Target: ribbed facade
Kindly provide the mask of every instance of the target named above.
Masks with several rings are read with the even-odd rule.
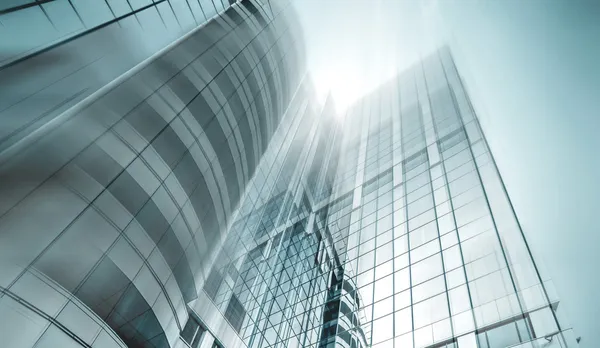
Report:
[[[72,108],[46,123],[1,154],[0,191],[0,338],[6,347],[65,347],[69,346],[116,347],[174,347],[183,344],[179,336],[188,321],[188,304],[196,300],[219,249],[231,218],[304,76],[303,48],[290,7],[244,1],[234,5],[209,22],[193,30]]]
[[[6,0],[0,4],[0,97],[0,118],[2,122],[0,129],[0,150],[4,150],[107,84],[153,55],[175,40],[180,38],[225,10],[231,4],[226,0],[155,0],[103,0],[99,1],[65,0],[36,1],[30,0]]]

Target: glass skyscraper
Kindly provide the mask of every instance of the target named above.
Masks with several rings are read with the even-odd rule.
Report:
[[[0,347],[59,347],[258,348],[282,347],[551,348],[578,346],[550,282],[536,265],[449,50],[442,48],[364,97],[339,118],[332,98],[318,104],[304,61],[304,42],[291,5],[286,1],[247,1],[233,2],[185,0],[81,2],[59,1],[21,2],[0,8],[0,23],[16,34],[23,19],[43,23],[0,61],[0,80],[16,82],[12,94],[4,91],[0,103],[3,126],[0,132]],[[134,43],[144,48],[129,54],[123,48]],[[36,69],[52,73],[23,77]],[[71,64],[64,64],[52,57],[69,57]]]
[[[444,47],[386,83],[348,110],[343,124],[333,137],[332,146],[335,150],[323,170],[329,196],[315,206],[315,226],[327,237],[324,241],[332,256],[333,279],[329,284],[325,313],[332,312],[332,327],[324,327],[328,341],[320,340],[317,346],[361,347],[363,332],[369,347],[575,347],[577,343],[570,327],[566,326],[551,282],[542,276],[534,261],[449,50]],[[332,291],[337,298],[350,298],[346,301],[329,301]]]
[[[44,45],[27,47],[28,56],[7,60],[2,66],[2,126],[0,168],[0,347],[170,347],[207,344],[209,334],[198,335],[200,328],[188,309],[199,297],[242,196],[253,189],[251,179],[263,176],[257,169],[269,148],[286,139],[285,127],[292,127],[284,116],[292,101],[304,96],[297,91],[305,75],[302,39],[291,5],[245,1],[216,7],[213,1],[202,1],[205,13],[221,11],[212,19],[199,16],[200,8],[185,1],[158,1],[138,8],[139,2],[122,0],[102,2],[62,1],[26,4],[2,11],[2,34],[19,30],[19,18],[39,15],[63,30],[78,13],[86,31],[71,30],[56,38],[36,31],[42,24],[18,35],[31,34],[23,41],[48,39]],[[110,8],[115,9],[116,4],[131,6],[134,10],[93,26],[83,14]],[[146,29],[146,19],[161,16],[173,19],[155,30]],[[128,34],[147,50],[141,52],[133,45]],[[195,15],[198,21],[184,24]],[[107,49],[98,52],[95,44]],[[103,85],[105,77],[113,80]]]

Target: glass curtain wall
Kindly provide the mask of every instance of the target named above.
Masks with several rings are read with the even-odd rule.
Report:
[[[577,347],[572,331],[565,323],[551,281],[543,277],[536,266],[449,50],[443,48],[386,83],[349,109],[343,122],[333,120],[335,111],[330,98],[321,112],[299,104],[290,110],[300,118],[291,126],[277,153],[251,184],[258,189],[246,197],[223,249],[205,284],[204,291],[243,342],[242,347],[414,347],[490,348],[513,347]]]
[[[322,116],[310,102],[313,94],[309,82],[305,82],[288,109],[288,113],[263,158],[238,211],[225,242],[204,285],[204,292],[231,328],[231,334],[238,335],[246,347],[303,347],[317,344],[322,318],[318,315],[323,307],[329,274],[329,263],[322,246],[322,235],[312,227],[313,220],[312,206],[304,180],[311,167],[320,143],[314,139],[327,135],[317,116]]]
[[[359,329],[365,333],[367,345],[374,347],[529,347],[544,343],[544,347],[576,347],[571,330],[560,319],[559,302],[548,279],[542,277],[533,259],[467,95],[448,49],[442,49],[385,84],[375,92],[363,99],[347,112],[334,187],[323,226],[331,234],[335,252],[334,266],[339,268],[344,280],[356,285],[352,308],[340,309],[337,328],[326,328],[337,335],[336,341],[321,342],[321,346],[359,346],[342,338]]]
[[[288,2],[263,8],[264,3],[245,1],[231,6],[217,17],[156,56],[123,75],[98,94],[60,116],[9,150],[0,149],[0,345],[14,347],[193,347],[222,346],[235,347],[230,338],[217,331],[208,319],[217,311],[194,312],[206,292],[202,290],[245,193],[253,198],[264,181],[264,169],[257,171],[258,165],[273,163],[265,150],[291,143],[303,117],[301,112],[286,112],[306,108],[306,102],[293,104],[291,99],[302,100],[298,89],[305,76],[302,38],[298,34],[293,12]],[[269,219],[273,219],[272,211],[282,205],[298,218],[282,228],[281,249],[267,257],[290,259],[315,237],[300,237],[308,209],[293,184],[288,194],[280,190],[294,172],[293,161],[285,161],[280,157],[272,173],[280,172],[282,162],[285,173],[267,210]],[[234,329],[243,331],[245,289],[233,287],[223,312]],[[275,238],[280,231],[260,234],[261,243],[236,265],[247,278],[269,238]],[[262,206],[271,191],[265,191],[256,207]],[[58,71],[46,66],[48,73],[38,76],[60,75]],[[235,268],[229,267],[227,281],[235,277]],[[2,131],[14,125],[6,119]],[[291,135],[274,137],[277,132]],[[33,64],[35,57],[23,62]],[[242,209],[241,217],[250,211]],[[295,258],[306,259],[303,253]]]

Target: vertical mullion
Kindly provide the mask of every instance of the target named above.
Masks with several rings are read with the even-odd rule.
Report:
[[[113,15],[113,19],[116,19],[117,17],[114,11],[108,2],[108,0],[104,0],[112,15]],[[121,27],[122,27],[121,23],[119,22],[121,21],[116,21],[118,26]]]
[[[415,91],[417,95],[417,99],[419,106],[419,119],[422,131],[422,135],[425,140],[425,152],[427,160],[427,173],[431,198],[433,205],[434,217],[436,222],[437,238],[442,265],[442,269],[444,280],[445,292],[448,311],[448,319],[450,323],[451,332],[451,336],[454,337],[454,326],[452,318],[452,311],[450,303],[450,298],[447,280],[446,269],[441,241],[438,218],[436,201],[433,193],[433,189],[431,171],[431,166],[427,142],[427,138],[425,132],[425,127],[423,119],[424,115],[420,106],[419,89],[417,85],[417,76],[415,76]],[[423,68],[422,63],[420,66],[422,71]],[[429,96],[427,94],[427,100],[429,100]],[[425,80],[424,73],[422,78]],[[433,115],[432,118],[432,124],[433,122]]]
[[[173,7],[171,3],[171,0],[166,0],[169,5],[170,8],[180,28],[180,29],[184,29],[183,28],[179,19],[177,16],[176,12],[175,12]]]
[[[394,296],[393,303],[394,307],[393,316],[393,326],[394,336],[393,340],[394,344],[399,333],[395,331],[396,325],[396,313],[399,312],[396,303],[396,289],[395,284],[397,268],[396,267],[396,256],[397,258],[395,247],[397,238],[402,237],[397,235],[396,223],[395,219],[396,213],[396,188],[403,186],[402,182],[397,186],[394,179],[398,170],[402,171],[402,168],[398,169],[395,163],[396,151],[400,152],[399,157],[402,156],[401,149],[395,150],[395,142],[401,143],[401,129],[400,125],[401,119],[400,115],[398,79],[396,76],[396,83],[391,85],[392,91],[390,101],[391,124],[392,132],[392,145],[391,149],[392,161],[392,240],[392,247],[393,257],[392,261],[393,273],[393,290]]]
[[[452,194],[450,190],[450,187],[445,166],[445,158],[444,153],[440,147],[439,151],[440,155],[440,163],[445,189],[448,194],[448,200],[450,207],[454,229],[457,236],[459,250],[462,264],[461,266],[465,280],[465,286],[466,284],[468,294],[471,314],[476,331],[478,327],[476,318],[474,313],[475,309],[473,305],[472,294],[466,271],[466,266],[462,246],[462,242],[458,231]],[[436,140],[439,144],[439,134],[429,94],[429,89],[424,70],[422,70],[424,83],[428,94],[427,98],[432,114],[432,122]],[[453,317],[451,313],[451,318]],[[464,131],[463,127],[462,131]]]
[[[474,120],[473,121],[480,133],[492,163],[494,171],[501,186],[515,221],[517,225],[530,260],[533,266],[549,307],[552,313],[555,323],[563,341],[566,343],[567,341],[564,336],[563,331],[555,311],[552,308],[549,295],[547,290],[543,283],[540,271],[536,264],[530,247],[526,239],[521,225],[516,215],[516,212],[509,196],[505,185],[493,155],[490,150],[489,145],[481,127],[479,120],[476,114],[470,99],[466,98],[470,109],[474,116]],[[458,78],[461,87],[466,95],[466,91],[462,79],[458,73],[456,66],[452,59],[452,67]],[[455,108],[464,127],[464,122],[459,109],[457,106],[456,96],[452,92],[451,94]],[[447,77],[445,67],[443,70],[447,80]],[[533,329],[530,333],[533,340]],[[439,58],[443,67],[444,67],[443,61]],[[465,129],[466,138],[469,139],[467,134]]]
[[[194,14],[190,4],[189,5],[189,0],[186,0],[187,5],[190,12],[193,18],[195,23],[196,23],[197,26],[198,24],[198,22],[195,15]]]
[[[406,237],[408,258],[409,282],[410,304],[411,320],[411,324],[412,346],[415,347],[414,339],[415,335],[414,312],[413,289],[412,278],[412,271],[411,248],[408,228],[409,222],[408,204],[406,188],[406,179],[405,160],[406,156],[404,143],[402,137],[402,131],[400,134],[401,142],[400,146],[403,160],[400,162],[402,173],[402,182],[405,188],[403,195],[405,219],[405,227],[404,229]],[[402,100],[400,99],[401,93],[401,81],[398,79],[398,99],[400,123],[400,129],[402,130],[404,125],[403,125]]]
[[[43,4],[38,4],[38,5],[40,9],[51,24],[52,25],[54,29],[58,31],[58,30],[55,24],[50,17],[47,12],[44,8]]]
[[[211,0],[212,5],[213,3],[213,8],[216,10],[214,11],[218,13],[220,11],[218,11],[216,6],[214,2],[214,0]]]
[[[112,8],[108,2],[108,0],[104,0],[104,1],[109,9],[111,13],[113,16],[113,18],[117,18],[116,14],[115,13]]]
[[[135,18],[138,23],[139,26],[143,28],[140,21],[139,22],[139,17],[138,19],[137,15],[130,2],[130,0],[126,0],[126,1],[130,8],[131,12],[132,13],[133,13]],[[71,0],[69,0],[70,3]]]
[[[206,15],[206,13],[205,13],[203,8],[200,2],[200,0],[196,0],[198,4],[204,18],[204,21],[207,21],[209,19]]]
[[[366,343],[370,345],[373,341],[373,322],[374,308],[375,286],[375,275],[376,247],[375,243],[375,247],[373,251],[372,268],[373,274],[370,285],[372,289],[371,295],[371,299],[370,303],[371,307],[370,310],[371,312],[369,324],[369,337],[370,341]],[[371,113],[372,107],[372,99],[369,97],[364,105],[364,111],[368,121],[369,127],[373,121],[373,114]],[[366,146],[366,150],[368,150],[370,142],[372,141],[371,134],[367,133]],[[362,208],[361,210],[361,241],[362,239],[363,229],[362,220],[365,216],[362,216]],[[363,187],[364,185],[364,178],[367,178],[367,169],[366,163],[367,161],[365,157],[365,176],[363,176]],[[377,233],[376,227],[377,221],[373,222],[375,231],[374,242],[376,243],[376,237]],[[359,251],[361,250],[360,245],[362,244],[362,240],[359,244]],[[362,198],[361,207],[365,202]]]
[[[72,0],[67,0],[75,13],[78,18],[83,25],[84,28],[88,28],[87,27],[85,23],[75,7],[72,2]]]
[[[474,171],[477,175],[478,180],[481,187],[487,209],[493,225],[493,229],[495,232],[507,270],[509,274],[514,293],[517,299],[521,313],[520,316],[525,319],[525,312],[522,301],[520,297],[515,278],[511,269],[503,242],[498,230],[496,219],[493,214],[486,189],[483,184],[483,180],[480,173],[471,145],[470,139],[465,128],[460,111],[457,107],[452,89],[448,81],[446,73],[443,68],[443,64],[440,58],[440,64],[442,64],[442,69],[446,78],[446,85],[453,101],[453,106],[457,114],[458,119],[460,123],[461,131],[464,132],[469,154],[474,166]],[[455,226],[457,229],[457,236],[459,236],[458,231],[458,227],[455,222]],[[449,185],[448,187],[449,196],[451,195]],[[453,212],[453,218],[454,216],[454,210]]]
[[[156,11],[159,17],[160,18],[163,25],[167,31],[168,33],[168,29],[165,21],[161,13],[158,8],[157,4],[153,2],[154,3],[153,7]]]
[[[391,228],[392,237],[391,241],[392,247],[392,256],[391,260],[392,264],[392,340],[392,344],[395,344],[396,334],[395,328],[396,324],[395,320],[396,316],[396,294],[395,281],[396,277],[395,260],[396,255],[395,254],[395,212],[394,206],[395,198],[394,191],[395,187],[394,182],[394,155],[393,150],[394,146],[390,146],[391,166],[391,189],[390,191],[392,212],[391,215]],[[393,99],[399,95],[394,88],[388,95],[389,110],[390,114],[390,126],[392,130],[390,137],[390,143],[393,144],[395,135],[394,128],[394,117]],[[396,85],[393,83],[392,87]]]

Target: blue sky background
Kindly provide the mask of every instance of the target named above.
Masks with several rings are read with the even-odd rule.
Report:
[[[575,333],[582,336],[581,348],[597,348],[596,337],[600,325],[600,164],[600,1],[526,0],[483,1],[477,0],[403,1],[383,0],[372,2],[355,0],[333,1],[299,0],[297,6],[309,46],[308,61],[318,93],[323,97],[331,90],[340,110],[385,80],[444,43],[450,44],[459,70],[462,74],[521,223],[538,262],[553,280]]]

